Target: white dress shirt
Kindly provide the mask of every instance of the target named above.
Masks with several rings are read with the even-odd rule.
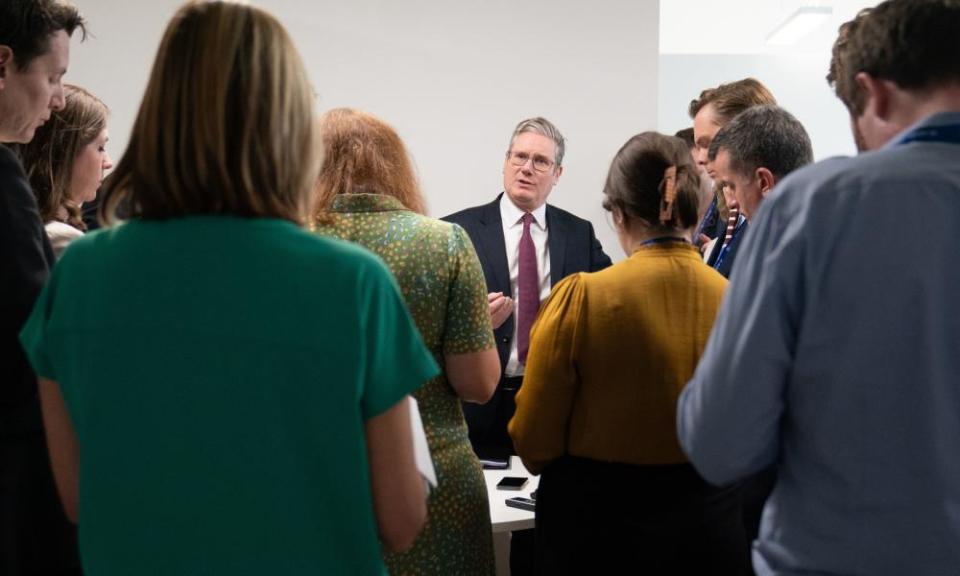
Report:
[[[78,238],[84,235],[83,231],[63,222],[54,220],[45,224],[45,230],[51,243],[56,258],[59,259],[69,243]]]
[[[514,205],[505,192],[500,200],[500,208],[511,288],[512,297],[515,303],[518,299],[519,247],[523,229],[521,219],[525,212]],[[547,240],[548,234],[546,219],[546,207],[545,203],[531,213],[536,221],[530,225],[530,232],[535,248],[539,281],[540,299],[541,303],[547,299],[551,290],[549,249]],[[523,376],[525,366],[519,362],[518,355],[516,314],[514,314],[514,326],[510,354],[505,370],[506,376]]]

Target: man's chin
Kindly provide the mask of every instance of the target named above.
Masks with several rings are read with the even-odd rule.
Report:
[[[22,131],[14,135],[14,139],[9,142],[21,144],[29,144],[33,139],[36,131],[35,127],[27,130]]]
[[[521,188],[511,191],[508,195],[509,197],[517,207],[525,210],[529,209],[536,204],[536,196],[535,191]]]

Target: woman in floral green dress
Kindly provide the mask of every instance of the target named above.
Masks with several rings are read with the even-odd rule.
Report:
[[[406,149],[396,132],[384,122],[368,114],[350,109],[336,109],[325,114],[322,120],[325,159],[321,173],[316,223],[318,231],[360,244],[380,256],[391,269],[424,341],[444,371],[416,393],[439,483],[429,500],[427,524],[411,550],[385,556],[390,574],[493,574],[494,562],[488,503],[481,467],[470,445],[459,401],[486,402],[493,393],[501,372],[490,323],[483,271],[467,233],[459,226],[424,216],[424,205]]]

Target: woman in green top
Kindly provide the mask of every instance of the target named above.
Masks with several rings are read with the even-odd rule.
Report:
[[[421,339],[386,268],[368,251],[303,230],[319,168],[320,144],[314,114],[314,94],[296,50],[282,26],[264,11],[241,3],[193,2],[180,9],[164,35],[128,148],[105,192],[103,209],[108,220],[119,203],[133,220],[77,239],[58,264],[20,338],[37,372],[54,474],[67,514],[78,523],[84,572],[97,575],[158,574],[384,574],[380,540],[389,550],[410,547],[425,518],[425,492],[414,462],[407,396],[437,374],[437,367]]]
[[[395,276],[422,337],[444,371],[416,393],[438,478],[438,488],[429,496],[427,524],[411,550],[385,557],[391,574],[492,574],[494,565],[488,503],[482,471],[469,441],[459,400],[483,403],[490,399],[499,378],[500,368],[490,321],[482,269],[467,234],[461,227],[424,216],[425,208],[405,147],[396,132],[387,124],[367,113],[339,108],[324,115],[321,122],[325,159],[321,174],[317,221],[320,232],[361,244],[383,258]]]

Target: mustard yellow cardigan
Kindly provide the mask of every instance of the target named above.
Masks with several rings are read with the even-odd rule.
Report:
[[[644,465],[674,464],[686,461],[676,438],[676,405],[680,392],[691,377],[707,341],[720,304],[727,280],[702,262],[696,248],[676,241],[642,246],[627,259],[600,272],[574,274],[556,285],[533,326],[523,385],[516,397],[517,411],[508,428],[519,456],[530,471],[538,472],[551,461],[566,454],[603,461]]]

